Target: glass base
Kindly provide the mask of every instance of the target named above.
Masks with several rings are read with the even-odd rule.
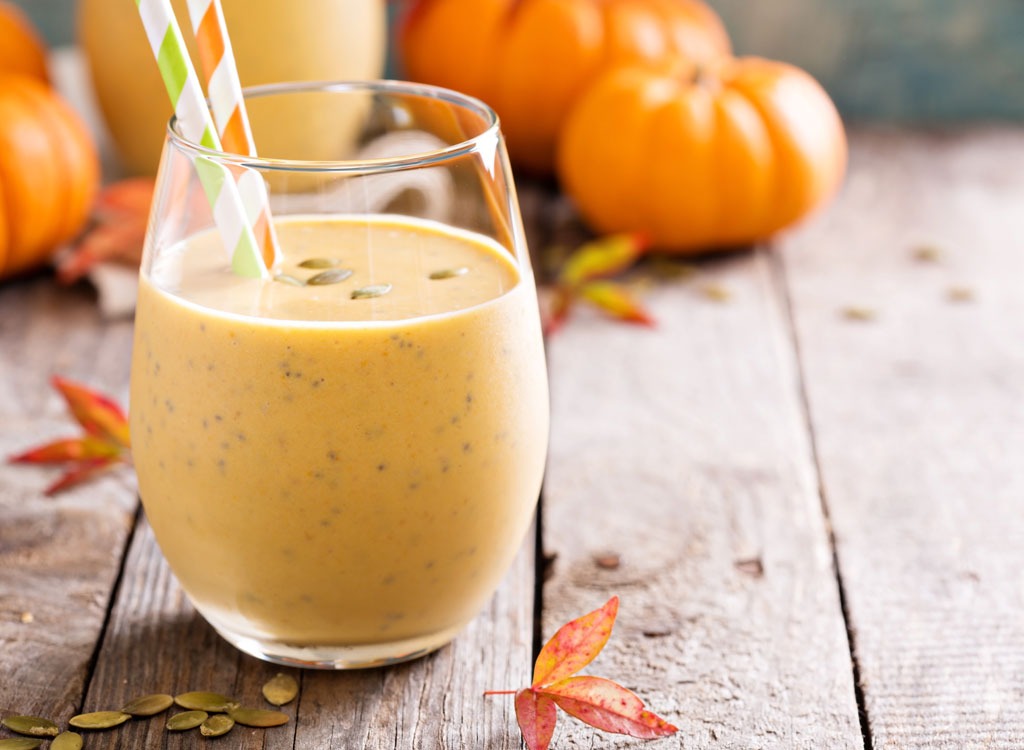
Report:
[[[448,644],[460,630],[461,626],[437,633],[403,640],[371,644],[361,644],[349,646],[328,645],[322,646],[310,646],[291,644],[239,635],[223,629],[214,624],[214,628],[221,637],[243,652],[265,661],[285,666],[327,670],[358,669],[380,667],[417,659]]]

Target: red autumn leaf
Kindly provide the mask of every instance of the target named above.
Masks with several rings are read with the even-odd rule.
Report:
[[[594,281],[581,286],[578,292],[580,296],[614,317],[627,322],[653,327],[655,321],[649,314],[632,296],[622,285],[609,281]]]
[[[590,725],[607,732],[625,734],[638,738],[651,739],[676,733],[677,728],[654,714],[646,710],[640,698],[627,689],[610,680],[592,676],[579,676],[570,678],[544,689],[541,695],[550,697],[557,705],[571,715]]]
[[[122,461],[117,458],[95,458],[77,462],[55,482],[46,488],[45,494],[51,496],[94,477],[108,470]]]
[[[618,597],[613,596],[605,605],[562,626],[542,648],[535,663],[532,687],[536,688],[558,682],[573,675],[592,661],[604,647],[610,636],[619,605]]]
[[[126,416],[117,403],[105,396],[82,385],[58,376],[53,376],[52,383],[63,396],[74,418],[85,430],[87,434],[106,439],[124,447],[129,447],[129,434]]]
[[[557,713],[555,705],[552,699],[527,688],[517,692],[515,699],[515,709],[518,723],[521,728],[524,740],[529,750],[547,750],[551,741],[557,720]]]
[[[548,750],[557,720],[556,705],[578,719],[600,730],[646,739],[668,736],[678,731],[676,727],[646,709],[641,699],[626,688],[608,679],[590,676],[572,676],[594,659],[607,643],[618,611],[618,597],[612,597],[605,605],[562,626],[543,648],[536,660],[532,686],[516,691],[487,691],[485,695],[514,693],[517,722],[529,750]]]
[[[569,257],[559,274],[559,281],[564,285],[572,287],[590,280],[615,276],[631,268],[643,254],[648,244],[645,238],[639,234],[617,234],[599,238],[584,244]]]
[[[10,457],[9,461],[19,463],[64,463],[69,465],[67,471],[45,491],[48,496],[87,480],[121,463],[130,462],[129,450],[130,446],[128,423],[123,411],[114,401],[82,385],[55,375],[51,381],[64,398],[72,415],[85,431],[84,436],[59,439]]]

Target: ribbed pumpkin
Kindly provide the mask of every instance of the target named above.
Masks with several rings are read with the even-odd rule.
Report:
[[[729,53],[729,40],[718,16],[700,0],[417,0],[405,18],[399,34],[400,50],[407,78],[458,90],[484,100],[500,114],[512,161],[532,172],[545,175],[553,170],[555,145],[560,127],[573,101],[596,75],[610,66],[677,55],[703,63]]]
[[[86,220],[99,183],[99,164],[95,148],[84,125],[71,108],[48,86],[29,76],[0,73],[0,277],[7,277],[45,262],[59,245],[75,236]]]
[[[32,76],[44,82],[48,81],[46,58],[46,48],[24,13],[12,3],[0,0],[0,73],[7,72],[21,73]]]
[[[763,239],[801,219],[833,194],[841,183],[847,161],[847,144],[840,117],[826,92],[811,76],[792,65],[758,58],[739,58],[701,69],[688,64],[628,67],[615,70],[597,80],[576,103],[561,133],[557,169],[562,187],[571,196],[589,225],[598,232],[640,231],[646,234],[656,248],[687,254],[732,247]]]

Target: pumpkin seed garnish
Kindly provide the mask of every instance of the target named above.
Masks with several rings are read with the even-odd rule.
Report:
[[[379,297],[391,291],[392,286],[389,282],[384,284],[373,285],[354,290],[351,294],[351,300]]]
[[[3,719],[1,723],[13,732],[34,737],[50,737],[58,735],[60,730],[57,724],[48,719],[34,716],[12,716]]]
[[[700,291],[702,295],[707,299],[715,302],[724,303],[729,301],[731,297],[729,290],[722,286],[714,283],[704,284]]]
[[[353,271],[349,269],[333,269],[318,273],[306,280],[306,284],[315,286],[335,284],[344,281],[353,275]]]
[[[200,691],[194,691],[181,694],[174,697],[174,702],[185,709],[206,711],[211,713],[224,711],[236,703],[226,696],[217,693]]]
[[[52,742],[50,746],[50,750],[80,750],[83,746],[83,739],[81,735],[75,732],[65,731],[57,736]]]
[[[469,271],[469,267],[459,267],[457,268],[452,268],[435,271],[429,274],[429,279],[434,280],[440,280],[452,278],[467,274]]]
[[[843,308],[842,313],[843,317],[850,321],[866,322],[873,321],[876,317],[875,311],[869,308],[854,306]]]
[[[203,736],[214,737],[224,735],[232,729],[235,723],[234,719],[225,714],[214,714],[201,723],[200,727],[200,731]]]
[[[274,276],[274,280],[283,283],[293,286],[305,286],[305,282],[298,278],[287,274],[283,274],[279,273]]]
[[[266,700],[270,703],[276,706],[284,705],[295,699],[298,694],[299,688],[298,683],[293,676],[283,673],[279,673],[262,686],[262,692]]]
[[[129,714],[118,711],[100,711],[82,714],[73,717],[69,720],[69,724],[77,728],[96,730],[107,729],[112,728],[124,723],[132,717]]]
[[[166,693],[155,693],[152,695],[143,695],[129,701],[121,708],[121,712],[135,716],[154,716],[165,711],[169,708],[174,705],[174,698]]]
[[[283,725],[289,721],[289,717],[284,713],[277,711],[248,708],[233,708],[228,710],[228,716],[239,724],[252,727],[271,727]]]
[[[190,710],[172,715],[166,723],[165,728],[170,731],[180,731],[189,730],[201,725],[210,716],[207,712],[199,710]]]
[[[311,258],[303,261],[298,264],[299,267],[307,269],[327,269],[336,268],[341,265],[342,260],[334,258]]]
[[[34,750],[42,744],[42,739],[18,738],[8,738],[6,739],[0,739],[0,750]]]

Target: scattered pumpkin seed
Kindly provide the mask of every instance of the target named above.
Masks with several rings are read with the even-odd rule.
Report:
[[[289,717],[284,713],[277,711],[248,708],[232,708],[228,710],[228,716],[233,719],[236,723],[252,727],[271,727],[283,725],[289,721]]]
[[[915,260],[926,263],[934,263],[940,261],[943,253],[936,247],[927,245],[923,245],[915,249],[913,253]]]
[[[130,714],[134,716],[147,717],[155,715],[164,711],[171,707],[174,702],[174,698],[168,694],[152,694],[135,698],[124,705],[121,710],[124,713]]]
[[[454,268],[444,269],[432,272],[428,277],[432,280],[439,280],[453,278],[467,274],[469,271],[469,267],[460,267]]]
[[[42,744],[42,739],[18,738],[8,738],[6,739],[0,739],[0,750],[34,750]]]
[[[32,612],[25,611],[21,613],[20,617],[20,621],[24,624],[31,624],[34,620],[34,616]]]
[[[124,723],[132,717],[129,714],[118,711],[100,711],[82,714],[73,717],[69,720],[69,724],[77,728],[96,730],[109,729]]]
[[[214,737],[224,735],[232,729],[235,723],[234,719],[225,714],[216,714],[209,716],[200,726],[200,731],[203,736]]]
[[[341,265],[341,260],[334,258],[311,258],[298,263],[299,267],[307,269],[327,269],[336,268]]]
[[[262,686],[262,692],[267,701],[276,706],[286,705],[297,697],[299,689],[298,683],[293,676],[283,673],[279,673]]]
[[[379,297],[391,291],[392,286],[389,282],[384,284],[373,285],[354,290],[351,294],[351,300]]]
[[[165,728],[170,731],[180,731],[189,730],[199,726],[210,716],[207,712],[199,710],[191,710],[179,713],[171,716],[166,723]]]
[[[65,731],[58,735],[52,742],[50,746],[50,750],[81,750],[83,746],[83,739],[81,735],[75,732]]]
[[[729,290],[722,286],[717,284],[707,284],[700,288],[702,295],[707,299],[720,303],[728,302],[732,295]]]
[[[287,274],[278,274],[274,276],[274,280],[283,283],[293,286],[305,286],[305,282],[298,278]]]
[[[206,711],[211,713],[224,711],[236,703],[226,696],[217,693],[200,691],[194,691],[181,694],[174,697],[174,702],[185,709]]]
[[[323,271],[307,279],[306,284],[315,286],[335,284],[344,281],[353,275],[353,271],[349,269],[334,269]]]
[[[843,309],[842,313],[845,318],[853,321],[866,322],[874,320],[876,316],[875,311],[869,308],[861,307],[851,306]]]
[[[973,301],[975,298],[974,291],[968,287],[960,286],[955,286],[947,290],[947,299],[951,302],[955,302],[960,303]]]
[[[56,736],[60,731],[58,725],[49,719],[33,716],[12,716],[3,719],[1,723],[13,732],[34,737],[49,737]]]

